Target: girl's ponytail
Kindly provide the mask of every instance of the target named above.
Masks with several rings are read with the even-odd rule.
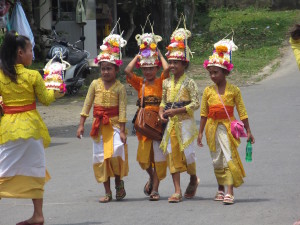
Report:
[[[20,35],[15,31],[11,31],[7,32],[5,36],[1,47],[0,54],[0,58],[1,62],[0,63],[0,67],[2,70],[5,76],[8,76],[13,82],[17,83],[17,74],[15,68],[16,61],[17,59],[18,49],[20,48],[24,50],[26,49],[26,41],[31,41],[26,36]]]

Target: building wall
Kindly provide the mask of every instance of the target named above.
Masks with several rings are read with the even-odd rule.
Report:
[[[81,36],[85,36],[86,38],[84,42],[84,46],[79,43],[76,45],[81,48],[83,47],[90,53],[91,60],[97,56],[96,25],[95,14],[96,10],[95,8],[96,0],[87,0],[86,5],[87,9],[86,10],[86,25],[82,26],[76,23],[75,17],[69,20],[59,21],[58,22],[53,19],[52,4],[52,0],[40,0],[40,4],[45,2],[40,9],[40,18],[44,17],[43,18],[40,23],[40,27],[46,29],[50,30],[52,25],[55,25],[56,31],[61,35],[68,41],[71,43],[74,43],[79,40]]]

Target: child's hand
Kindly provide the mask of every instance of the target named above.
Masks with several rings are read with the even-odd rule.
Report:
[[[255,139],[251,132],[248,132],[247,134],[248,138],[247,136],[247,140],[248,142],[251,138],[251,144],[254,144],[255,143]]]
[[[77,138],[81,139],[84,133],[84,126],[80,125],[79,125],[76,136],[77,136]]]
[[[61,92],[57,90],[54,90],[54,95],[56,100],[57,99],[62,97],[66,94],[63,92]]]
[[[174,117],[177,113],[176,114],[176,109],[169,109],[165,111],[163,115],[163,117]]]
[[[164,110],[159,110],[159,114],[160,120],[162,123],[167,123],[168,121],[168,120],[164,118]]]
[[[123,143],[126,144],[127,139],[126,135],[124,131],[120,131],[120,138]]]
[[[203,138],[203,134],[201,133],[199,133],[197,141],[197,143],[199,147],[203,147],[202,138]]]

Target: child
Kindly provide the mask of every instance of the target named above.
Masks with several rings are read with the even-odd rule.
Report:
[[[180,185],[180,173],[186,171],[190,176],[190,182],[185,192],[184,197],[189,199],[194,197],[200,180],[196,175],[195,150],[196,146],[197,130],[194,118],[194,111],[198,109],[200,105],[199,101],[198,88],[195,82],[186,76],[185,71],[189,62],[189,49],[187,45],[187,40],[191,35],[190,31],[181,28],[175,30],[171,37],[171,44],[167,47],[168,51],[166,55],[168,59],[170,70],[173,75],[163,82],[163,90],[162,101],[160,105],[159,115],[162,122],[167,123],[163,138],[160,147],[167,155],[167,161],[170,172],[171,173],[175,189],[175,193],[167,200],[171,203],[176,203],[182,201],[182,195]]]
[[[145,108],[158,112],[162,94],[162,83],[165,78],[169,77],[169,71],[168,64],[157,48],[157,43],[163,39],[161,37],[152,33],[143,33],[145,34],[135,36],[141,51],[128,65],[125,70],[127,81],[129,83],[138,91],[138,96],[139,98],[137,104],[139,107],[141,101],[144,78],[140,77],[133,73],[134,66],[140,67],[145,78],[144,98],[143,99]],[[137,135],[139,142],[137,153],[137,160],[143,170],[146,170],[149,175],[149,179],[144,187],[144,193],[148,196],[150,201],[157,201],[160,197],[158,190],[159,182],[165,178],[167,165],[165,156],[159,146],[160,142],[144,136],[137,132]],[[162,63],[163,71],[160,77],[156,78],[157,73]]]
[[[199,134],[198,139],[198,146],[203,147],[202,140],[204,127],[209,149],[212,157],[215,175],[218,183],[218,191],[215,197],[214,201],[222,201],[226,204],[234,204],[233,187],[239,187],[243,182],[243,177],[245,177],[244,169],[237,150],[240,140],[233,137],[230,128],[230,122],[222,103],[223,101],[227,111],[232,120],[234,120],[234,106],[236,106],[240,118],[243,122],[247,131],[248,140],[251,139],[252,145],[255,141],[255,140],[251,132],[248,120],[248,117],[239,88],[227,82],[226,79],[233,67],[231,63],[231,52],[237,49],[237,48],[231,40],[226,39],[220,41],[214,45],[215,50],[212,56],[204,62],[204,66],[209,72],[211,79],[216,85],[209,86],[205,88],[202,98],[201,107],[201,117]],[[227,192],[225,196],[225,186],[227,186]]]
[[[34,212],[32,217],[25,221],[18,223],[17,225],[33,224],[40,225],[44,224],[44,218],[42,209],[44,188],[45,182],[51,177],[46,173],[45,162],[45,154],[44,149],[48,147],[50,143],[50,138],[48,130],[41,117],[36,109],[36,97],[43,105],[48,105],[58,97],[64,96],[57,91],[47,90],[42,77],[38,71],[30,70],[24,67],[31,65],[33,56],[31,43],[29,38],[18,34],[14,31],[9,31],[5,36],[2,44],[0,56],[1,61],[0,68],[0,94],[3,99],[3,110],[4,114],[1,118],[0,125],[0,198],[17,198],[32,199],[34,207]]]
[[[294,53],[299,69],[300,69],[300,24],[296,24],[294,28],[291,32],[290,43]]]
[[[126,41],[119,35],[115,34],[111,34],[103,40],[103,45],[100,46],[101,52],[95,60],[95,62],[100,64],[101,78],[93,81],[90,86],[82,109],[80,123],[77,132],[77,137],[81,138],[84,132],[84,124],[94,103],[93,117],[94,116],[92,128],[90,135],[93,139],[93,167],[96,180],[100,183],[104,182],[105,196],[99,199],[99,203],[106,203],[112,200],[112,194],[110,186],[110,177],[115,177],[116,200],[122,200],[126,195],[124,184],[122,178],[128,174],[128,161],[125,128],[127,98],[125,88],[116,77],[120,65],[122,64],[120,48],[126,46]]]

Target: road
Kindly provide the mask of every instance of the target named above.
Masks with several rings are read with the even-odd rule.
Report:
[[[253,147],[253,162],[245,163],[245,139],[242,140],[239,150],[246,172],[245,185],[235,190],[236,203],[228,207],[212,200],[215,194],[217,186],[207,146],[197,150],[197,167],[198,175],[201,179],[196,196],[193,200],[185,200],[178,204],[169,204],[167,199],[174,191],[170,175],[161,182],[160,189],[161,201],[151,203],[143,193],[143,187],[147,179],[146,173],[141,170],[136,160],[137,139],[133,136],[128,136],[129,150],[129,163],[130,169],[129,176],[124,179],[127,195],[124,201],[120,202],[113,201],[107,204],[98,204],[98,198],[104,194],[103,186],[94,180],[91,162],[92,158],[92,150],[91,141],[87,134],[81,140],[74,138],[76,126],[49,127],[52,138],[51,147],[46,150],[47,166],[52,176],[52,180],[46,185],[44,204],[44,214],[47,225],[162,225],[181,224],[194,225],[198,224],[205,225],[217,224],[228,225],[266,225],[270,224],[281,225],[291,224],[300,217],[300,115],[300,73],[290,50],[282,61],[279,69],[265,80],[252,86],[241,88],[244,100],[248,111],[252,131],[256,139],[256,143]],[[30,200],[2,199],[0,203],[0,225],[12,225],[30,217],[32,213],[32,204]],[[182,174],[181,186],[184,191],[188,183],[188,174]],[[200,118],[198,110],[195,115],[198,123]],[[87,123],[86,132],[90,130],[90,122]],[[132,118],[133,110],[130,110],[128,118]]]

